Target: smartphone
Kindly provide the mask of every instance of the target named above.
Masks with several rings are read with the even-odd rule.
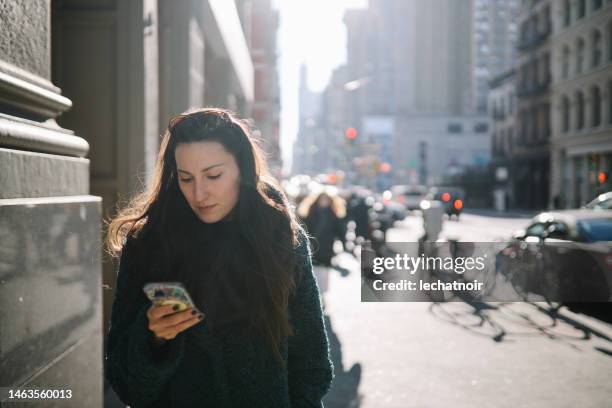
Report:
[[[150,299],[152,303],[158,306],[173,305],[179,305],[179,309],[176,311],[182,311],[190,307],[199,313],[201,313],[197,308],[183,285],[178,282],[153,282],[145,285],[143,289],[147,297]]]

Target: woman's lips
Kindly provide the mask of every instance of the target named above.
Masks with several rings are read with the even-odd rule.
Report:
[[[215,204],[212,205],[200,207],[198,207],[198,210],[202,212],[204,212],[208,211],[217,205]]]

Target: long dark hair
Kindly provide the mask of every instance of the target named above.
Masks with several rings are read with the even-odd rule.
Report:
[[[299,225],[284,195],[268,172],[262,152],[253,139],[246,124],[229,111],[215,108],[204,108],[186,112],[171,119],[161,143],[155,172],[149,188],[135,196],[108,224],[106,242],[109,253],[116,257],[128,247],[133,248],[140,265],[130,269],[134,274],[131,287],[140,289],[145,282],[159,280],[179,280],[186,284],[197,305],[206,308],[215,306],[206,302],[216,295],[211,290],[216,281],[230,281],[231,295],[220,301],[240,301],[248,316],[242,325],[248,327],[248,333],[258,334],[270,348],[278,362],[283,364],[280,346],[283,338],[292,334],[287,312],[289,298],[295,289],[298,276],[290,272],[297,269],[294,253]],[[238,202],[231,213],[231,221],[206,224],[200,221],[190,208],[178,186],[175,151],[178,144],[213,140],[219,143],[234,157],[240,172],[240,189]],[[218,234],[225,235],[225,242]]]

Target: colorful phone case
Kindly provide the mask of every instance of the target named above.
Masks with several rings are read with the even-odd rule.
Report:
[[[154,282],[146,284],[143,288],[146,295],[155,305],[162,306],[169,305],[167,304],[179,305],[179,312],[190,307],[200,313],[183,285],[178,282]]]

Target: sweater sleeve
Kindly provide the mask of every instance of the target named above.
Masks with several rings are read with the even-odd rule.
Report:
[[[122,401],[134,407],[146,406],[159,399],[168,381],[173,375],[181,361],[184,347],[184,339],[182,334],[160,346],[154,344],[154,335],[148,328],[148,320],[146,313],[150,305],[144,295],[138,298],[140,302],[129,302],[127,297],[129,293],[128,278],[127,255],[124,250],[121,258],[117,277],[115,297],[112,310],[110,327],[107,340],[106,363],[106,378]]]
[[[299,245],[296,252],[298,261],[302,268],[302,277],[298,284],[295,296],[290,303],[289,310],[294,333],[288,340],[288,373],[290,398],[292,407],[322,407],[322,398],[329,390],[333,376],[333,367],[330,357],[329,345],[321,307],[318,288],[312,270],[311,254],[307,237],[301,230],[299,236]]]

